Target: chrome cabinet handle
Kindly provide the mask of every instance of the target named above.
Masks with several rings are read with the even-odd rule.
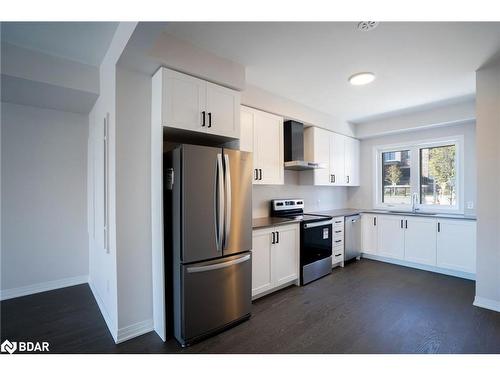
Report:
[[[208,128],[211,128],[212,126],[212,115],[210,111],[208,114],[209,121]]]
[[[279,243],[279,231],[277,231],[276,234],[276,243]]]
[[[277,243],[275,241],[275,233],[277,233],[273,231],[272,234],[272,244],[273,244]]]
[[[204,127],[206,124],[206,111],[202,111],[202,125],[200,126]]]

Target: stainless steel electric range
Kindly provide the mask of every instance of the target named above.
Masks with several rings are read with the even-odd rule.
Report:
[[[301,199],[276,199],[271,201],[271,216],[278,217],[284,217],[296,220],[300,222],[300,285],[304,285],[328,274],[332,272],[332,227],[333,217],[324,215],[308,214],[303,212],[305,202]]]

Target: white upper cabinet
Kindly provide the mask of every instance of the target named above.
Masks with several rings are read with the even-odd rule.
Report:
[[[309,127],[304,130],[304,160],[323,164],[326,168],[317,169],[310,171],[301,172],[300,178],[302,184],[325,185],[332,185],[331,170],[330,171],[331,155],[331,132],[317,127]]]
[[[356,139],[348,137],[345,137],[345,181],[347,186],[359,186],[360,182],[360,141]]]
[[[216,135],[237,139],[240,135],[240,121],[239,117],[240,93],[236,91],[188,75],[164,68],[160,68],[153,77],[152,94],[153,103],[157,102],[156,98],[160,97],[161,108],[152,108],[160,111],[161,124],[166,127]]]
[[[345,162],[346,158],[345,151],[346,153],[345,141],[346,137],[342,135],[334,133],[330,133],[330,172],[332,180],[332,184],[340,186],[346,185],[347,182],[345,176]]]
[[[230,89],[211,83],[207,82],[206,97],[208,121],[207,132],[233,138],[240,138],[240,93]]]
[[[166,69],[159,70],[160,76],[156,77],[160,79],[163,77],[162,91],[163,95],[162,112],[162,125],[167,126],[194,131],[203,132],[206,130],[202,127],[203,113],[205,109],[206,95],[206,82],[197,78]]]
[[[301,172],[300,180],[302,184],[307,184],[333,186],[359,186],[359,141],[349,137],[316,127],[309,127],[304,130],[304,156],[305,160],[323,164],[324,168]]]
[[[436,220],[432,218],[418,217],[405,217],[404,221],[405,235],[404,259],[411,262],[429,265],[436,265]]]
[[[465,221],[449,219],[438,219],[437,248],[437,266],[445,268],[470,273],[476,273],[476,221]]]
[[[240,150],[244,151],[253,152],[253,184],[266,184],[271,185],[284,183],[283,118],[272,114],[247,107],[241,105],[241,127]]]

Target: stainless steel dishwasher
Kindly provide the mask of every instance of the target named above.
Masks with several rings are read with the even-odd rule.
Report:
[[[346,261],[355,258],[359,259],[361,252],[361,215],[353,215],[351,216],[345,216],[345,253],[344,260]]]

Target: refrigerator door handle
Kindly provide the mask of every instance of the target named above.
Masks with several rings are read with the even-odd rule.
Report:
[[[250,255],[248,254],[242,257],[225,262],[217,263],[204,266],[198,266],[188,267],[187,270],[188,273],[204,272],[219,269],[228,267],[237,264],[244,262],[250,259]]]
[[[216,192],[217,196],[216,203],[217,207],[216,212],[216,233],[217,251],[220,252],[222,251],[222,241],[224,221],[224,181],[223,174],[222,155],[217,153],[217,173]]]
[[[224,201],[225,205],[225,215],[224,232],[223,249],[227,248],[229,236],[230,236],[231,224],[232,195],[231,188],[232,183],[231,179],[230,166],[229,156],[226,154],[224,154],[225,179],[225,197]]]

